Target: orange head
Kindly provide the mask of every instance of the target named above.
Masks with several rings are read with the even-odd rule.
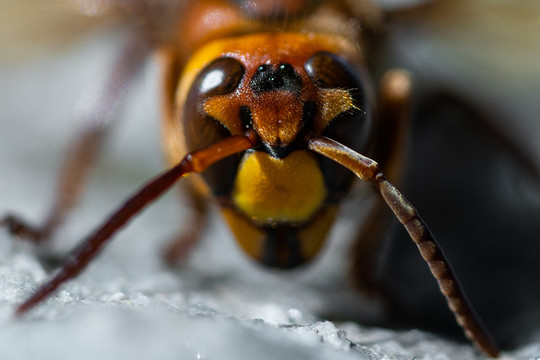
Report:
[[[305,262],[317,254],[335,215],[335,206],[347,191],[353,178],[351,173],[332,161],[319,157],[306,149],[306,140],[315,136],[328,136],[360,152],[364,152],[369,148],[372,128],[368,93],[365,85],[366,79],[354,47],[340,37],[312,34],[284,33],[262,33],[216,40],[200,48],[186,65],[177,93],[177,110],[179,126],[188,151],[203,148],[227,136],[243,134],[247,130],[255,130],[260,140],[260,147],[218,162],[202,173],[202,177],[212,192],[219,198],[224,209],[225,216],[243,249],[258,261],[278,267],[289,267]]]

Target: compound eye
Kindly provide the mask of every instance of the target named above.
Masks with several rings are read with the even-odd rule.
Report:
[[[319,52],[312,56],[305,64],[305,68],[309,76],[319,87],[326,88],[344,88],[348,89],[353,88],[359,88],[361,81],[357,73],[359,73],[352,66],[339,56],[328,52]]]
[[[322,135],[331,138],[356,151],[362,153],[368,149],[371,129],[371,111],[364,87],[364,81],[359,67],[355,67],[339,56],[328,52],[319,52],[310,57],[304,66],[307,73],[313,82],[325,92],[330,93],[334,91],[346,92],[352,101],[353,105],[328,121]],[[327,187],[330,191],[330,198],[339,201],[346,193],[352,178],[352,174],[336,163],[320,157],[321,166]],[[329,102],[321,105],[331,109],[335,104]]]
[[[188,152],[204,148],[232,135],[226,126],[206,113],[203,108],[205,102],[209,97],[228,94],[234,91],[239,85],[242,80],[244,72],[244,67],[237,59],[222,57],[213,61],[200,72],[189,91],[183,107],[183,114],[182,119]],[[219,195],[228,193],[232,187],[239,160],[238,156],[231,156],[214,164],[203,172],[202,176],[214,194]]]
[[[244,67],[237,59],[223,57],[225,58],[219,58],[210,63],[199,75],[196,81],[195,86],[201,96],[206,97],[227,94],[232,92],[237,88],[241,81],[244,73]]]

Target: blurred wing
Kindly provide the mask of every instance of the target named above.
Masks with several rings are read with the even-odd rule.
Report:
[[[540,167],[540,91],[540,0],[444,0],[430,2],[407,9],[394,10],[388,13],[391,21],[390,49],[396,65],[411,69],[417,77],[417,82],[427,91],[438,91],[449,89],[466,97],[479,106],[488,114],[490,125],[522,151],[538,171]]]
[[[51,53],[64,49],[77,40],[103,26],[108,20],[101,18],[87,16],[79,12],[64,1],[56,0],[2,0],[0,7],[0,45],[2,49],[0,57],[0,63],[11,63],[33,58],[44,53]]]
[[[83,37],[104,28],[109,28],[114,25],[133,26],[147,34],[149,39],[156,42],[163,41],[167,35],[171,32],[180,8],[186,4],[188,0],[31,0],[0,0],[0,45],[2,49],[0,53],[0,63],[18,62],[24,59],[30,59],[44,53],[54,53],[67,47]]]
[[[540,293],[529,290],[530,284],[538,282],[538,272],[534,270],[532,257],[540,252],[538,240],[540,197],[540,65],[540,2],[536,0],[436,0],[422,3],[416,2],[409,8],[397,7],[386,8],[389,22],[389,62],[384,66],[403,66],[414,73],[417,102],[405,185],[407,195],[419,210],[450,258],[470,298],[489,328],[504,347],[521,343],[537,328]],[[452,329],[451,319],[445,313],[436,288],[429,289],[429,281],[422,272],[422,264],[405,236],[397,234],[391,240],[382,275],[383,282],[397,301],[396,311],[407,322],[446,332]],[[430,309],[422,305],[430,302]]]

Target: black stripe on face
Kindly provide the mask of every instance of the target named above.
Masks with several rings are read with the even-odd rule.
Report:
[[[267,235],[264,241],[263,253],[261,255],[260,262],[267,266],[282,269],[287,269],[299,266],[306,261],[302,255],[298,237],[294,228],[290,226],[280,226],[267,229]]]

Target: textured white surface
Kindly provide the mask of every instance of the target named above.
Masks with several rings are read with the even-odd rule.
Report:
[[[336,323],[321,321],[318,315],[325,312],[345,313],[353,307],[363,308],[365,312],[377,312],[377,307],[344,290],[340,269],[340,243],[311,270],[280,275],[266,272],[252,264],[241,255],[221,222],[213,219],[201,245],[180,269],[171,270],[162,265],[159,253],[168,239],[182,226],[182,214],[186,214],[173,191],[133,222],[80,277],[68,284],[35,311],[20,319],[12,317],[13,308],[50,275],[35,258],[36,249],[12,240],[3,229],[0,233],[0,359],[329,359],[479,359],[484,357],[470,346],[454,344],[416,330],[401,332],[368,328],[352,322]],[[12,210],[38,222],[46,211],[62,153],[74,128],[70,116],[85,84],[95,78],[107,63],[114,44],[91,41],[66,56],[1,70],[0,75],[0,211]],[[68,249],[86,234],[141,183],[161,170],[155,73],[155,69],[151,65],[131,96],[122,126],[115,128],[105,157],[96,173],[80,208],[73,214],[52,245],[60,253]],[[506,359],[539,359],[540,341],[502,356]]]

